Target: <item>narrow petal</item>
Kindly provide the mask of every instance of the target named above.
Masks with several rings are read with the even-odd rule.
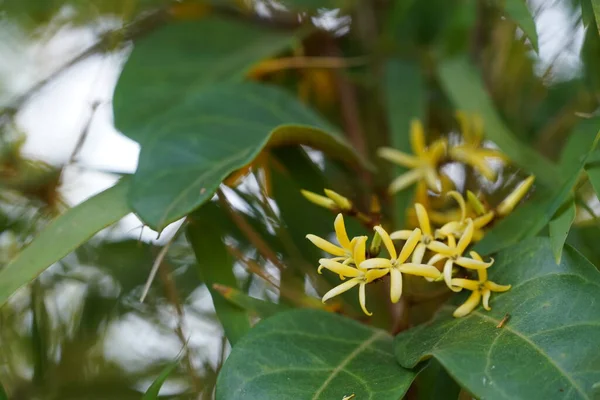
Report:
[[[448,288],[455,292],[458,292],[462,290],[462,289],[463,288],[452,285],[452,277],[453,261],[449,259],[448,258],[445,263],[443,271],[444,280]]]
[[[366,283],[370,283],[375,280],[380,278],[388,274],[390,270],[388,269],[370,269],[365,273]]]
[[[436,253],[438,253],[445,256],[452,256],[456,253],[455,249],[454,249],[443,243],[438,241],[431,241],[427,246],[428,249]]]
[[[330,299],[336,296],[349,290],[354,287],[360,283],[361,283],[361,279],[353,278],[335,287],[329,291],[323,296],[322,301],[323,302],[325,302]]]
[[[430,167],[426,167],[424,171],[423,177],[429,188],[436,193],[440,193],[442,189],[440,180],[436,168]]]
[[[489,305],[489,300],[491,295],[491,291],[487,288],[482,290],[482,304],[484,309],[488,311],[492,310],[491,309],[491,307]]]
[[[451,284],[454,286],[466,289],[473,291],[475,291],[479,289],[480,282],[472,280],[459,278],[455,278],[451,280]]]
[[[347,198],[332,190],[328,189],[324,189],[324,191],[327,197],[334,201],[334,202],[341,210],[348,211],[352,209],[352,202]]]
[[[351,248],[349,239],[346,230],[343,216],[340,212],[335,219],[334,223],[335,233],[336,231],[336,236],[342,248],[349,250]]]
[[[357,269],[341,263],[327,259],[323,258],[319,260],[320,266],[321,266],[331,271],[343,276],[354,277],[362,276],[362,272]]]
[[[488,279],[487,269],[479,269],[477,270],[478,278],[479,282],[482,283],[486,282]]]
[[[365,260],[366,246],[367,236],[359,236],[354,245],[353,252],[353,258],[356,265],[360,265]]]
[[[438,139],[432,143],[429,147],[428,151],[429,159],[431,160],[432,164],[437,165],[441,158],[445,156],[447,145],[447,141],[444,139]]]
[[[409,257],[412,253],[415,248],[420,241],[421,235],[421,231],[419,228],[415,228],[411,234],[411,235],[407,240],[402,248],[400,253],[398,256],[397,261],[400,263],[404,263]]]
[[[409,168],[414,168],[418,166],[419,162],[418,158],[414,156],[389,147],[384,147],[377,150],[377,155],[382,158],[396,164]]]
[[[309,240],[316,246],[322,250],[335,256],[345,256],[346,254],[344,249],[333,244],[328,241],[317,236],[312,234],[305,235],[308,240]]]
[[[397,303],[401,297],[402,291],[402,274],[398,269],[394,268],[390,272],[390,298],[392,303]]]
[[[367,260],[366,260],[359,264],[359,268],[365,270],[378,268],[376,269],[388,269],[392,267],[392,264],[390,260],[385,258],[372,258]]]
[[[419,180],[422,176],[422,171],[419,169],[413,169],[401,175],[394,179],[390,185],[388,190],[391,195],[402,190],[410,186]]]
[[[396,231],[390,234],[390,238],[393,240],[407,240],[410,236],[412,234],[412,230],[398,230],[400,231]]]
[[[462,222],[456,221],[452,221],[445,224],[440,228],[436,230],[436,235],[444,237],[446,237],[451,235],[455,235],[457,232],[461,232],[463,224]]]
[[[412,255],[411,262],[415,264],[421,264],[423,260],[427,247],[422,243],[419,243],[415,249]]]
[[[493,262],[486,263],[486,262],[476,260],[465,257],[459,257],[455,260],[456,264],[457,264],[465,268],[478,270],[479,269],[485,269],[490,267],[493,263]]]
[[[411,120],[410,133],[410,137],[411,147],[414,154],[419,156],[425,153],[426,146],[425,141],[424,129],[422,123],[416,119]]]
[[[389,254],[391,259],[396,259],[397,255],[394,244],[388,233],[379,225],[374,227],[374,229],[380,236]]]
[[[440,271],[436,268],[434,266],[421,264],[405,263],[394,269],[400,270],[400,272],[408,274],[413,275],[436,279],[440,276]]]
[[[488,281],[483,285],[487,288],[492,291],[497,292],[505,292],[511,289],[511,285],[500,285],[490,281]]]
[[[485,157],[478,154],[476,149],[465,146],[458,146],[450,149],[449,153],[451,158],[455,160],[469,165],[487,179],[492,181],[496,181],[496,173],[489,165],[485,159]]]
[[[479,147],[478,152],[481,156],[488,158],[493,158],[498,159],[502,161],[508,162],[510,160],[507,155],[506,155],[500,151],[495,149],[485,148],[480,148]]]
[[[473,222],[471,219],[467,219],[467,225],[456,247],[457,251],[456,250],[456,254],[462,254],[471,242],[473,234],[474,228]]]
[[[301,194],[308,200],[313,203],[317,205],[331,210],[336,210],[337,206],[334,201],[328,198],[306,190],[301,190]]]
[[[467,315],[475,309],[479,303],[481,299],[481,295],[478,291],[474,291],[469,297],[465,303],[464,303],[454,311],[453,316],[458,318],[463,317]]]
[[[474,210],[477,215],[481,215],[485,213],[485,207],[481,201],[479,199],[472,191],[468,190],[467,191],[467,201],[470,207]]]
[[[431,257],[429,261],[426,263],[429,265],[433,265],[442,260],[448,257],[447,255],[439,254],[435,254],[435,255]]]
[[[366,305],[366,283],[361,283],[359,289],[359,302],[363,312],[367,315],[370,316],[373,314],[367,310]]]
[[[495,215],[494,211],[490,211],[490,212],[484,214],[478,217],[473,221],[474,227],[475,230],[479,230],[483,228],[489,224],[493,219]]]
[[[535,180],[535,176],[530,176],[518,185],[500,204],[496,209],[498,214],[501,216],[505,216],[511,212],[514,208],[521,200],[529,190]]]
[[[424,234],[430,236],[432,235],[431,227],[427,211],[423,205],[419,203],[415,203],[415,209],[418,220],[419,221],[419,225],[423,233]]]

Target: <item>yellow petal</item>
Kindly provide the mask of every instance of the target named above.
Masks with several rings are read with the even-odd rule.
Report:
[[[477,215],[481,215],[485,213],[485,207],[481,201],[479,199],[472,191],[468,190],[467,191],[467,201],[471,208],[474,210]]]
[[[460,220],[461,222],[465,220],[466,216],[466,204],[464,199],[462,195],[456,191],[451,191],[446,194],[451,197],[457,202],[461,211],[461,216]]]
[[[487,213],[478,217],[473,221],[474,227],[475,230],[479,230],[483,228],[493,220],[495,214],[494,211],[491,211]]]
[[[412,230],[399,230],[401,231],[396,231],[390,234],[390,238],[393,240],[407,240],[410,236],[412,234]]]
[[[323,296],[322,301],[323,303],[332,298],[336,296],[349,290],[360,283],[362,281],[358,278],[353,278],[337,286],[330,290]]]
[[[366,260],[359,264],[359,268],[365,270],[377,268],[378,269],[388,269],[392,267],[392,264],[390,260],[385,258],[373,258]]]
[[[471,294],[465,303],[464,303],[454,311],[453,316],[459,318],[467,315],[475,309],[479,303],[481,298],[479,291],[475,291],[471,293]]]
[[[492,181],[496,181],[496,172],[490,167],[485,158],[477,153],[477,150],[466,146],[457,146],[450,149],[449,154],[452,159],[469,165],[487,179]]]
[[[374,229],[380,236],[384,245],[386,248],[389,254],[391,259],[396,259],[397,257],[397,252],[396,252],[394,244],[388,233],[379,225],[374,227]]]
[[[336,234],[336,236],[342,248],[349,250],[351,248],[349,239],[346,230],[343,216],[340,212],[335,219],[334,223],[334,227]]]
[[[437,241],[431,241],[427,246],[428,249],[436,253],[438,253],[445,256],[453,256],[455,253],[455,249],[452,248],[441,242]]]
[[[334,201],[327,197],[319,195],[315,193],[305,190],[301,190],[301,193],[306,199],[315,204],[322,207],[333,210],[337,209],[337,206]]]
[[[440,228],[436,230],[436,235],[439,237],[446,237],[451,235],[455,235],[456,233],[461,231],[462,225],[462,223],[457,221],[453,221],[445,224]]]
[[[419,156],[424,154],[426,146],[425,141],[424,129],[422,123],[416,119],[411,120],[410,132],[410,136],[411,146],[414,154]]]
[[[373,314],[367,310],[366,305],[366,285],[365,283],[361,283],[359,289],[359,302],[363,312],[367,315],[370,316]]]
[[[389,269],[369,269],[365,274],[366,283],[370,283],[375,280],[380,278],[388,274],[389,273]]]
[[[511,285],[500,285],[490,281],[486,281],[488,282],[485,282],[484,286],[490,290],[496,292],[505,292],[511,289]]]
[[[415,249],[412,255],[411,262],[415,264],[421,264],[423,260],[425,252],[427,248],[426,247],[423,243],[419,243]]]
[[[422,204],[418,203],[415,203],[415,209],[416,213],[419,223],[419,225],[423,233],[424,234],[430,236],[432,235],[431,227],[429,219],[427,212],[425,208]]]
[[[434,141],[429,148],[428,157],[432,165],[436,165],[445,156],[447,145],[446,139],[439,139]]]
[[[377,149],[377,155],[382,158],[393,163],[409,168],[414,168],[419,166],[419,160],[417,157],[413,156],[392,148],[386,147]]]
[[[457,264],[465,268],[472,269],[477,269],[475,270],[489,268],[493,263],[493,261],[488,263],[481,261],[476,260],[465,257],[459,257],[455,260],[456,264]]]
[[[454,286],[474,291],[478,290],[480,285],[480,282],[472,280],[460,278],[453,278],[450,283]]]
[[[393,268],[390,272],[390,299],[392,303],[397,303],[401,297],[402,291],[402,276],[401,272],[397,269]]]
[[[348,211],[352,209],[352,204],[350,200],[334,191],[329,189],[324,189],[324,191],[327,197],[334,201],[334,202],[341,210]]]
[[[421,264],[405,263],[394,269],[400,270],[400,272],[408,274],[413,275],[436,279],[440,276],[440,271],[436,268],[434,266]]]
[[[452,282],[452,278],[453,260],[449,259],[445,261],[445,263],[443,271],[444,280],[448,288],[455,292],[460,292],[462,289],[462,287],[458,287],[453,285]]]
[[[397,261],[400,263],[404,263],[409,257],[412,253],[415,248],[420,241],[421,236],[421,232],[419,228],[415,228],[411,234],[411,235],[407,240],[402,248],[400,253],[398,256]]]
[[[509,162],[510,160],[508,156],[503,153],[499,150],[487,148],[479,148],[478,151],[481,155],[487,158],[494,158],[505,162]]]
[[[345,256],[346,254],[344,249],[333,244],[313,234],[309,234],[305,236],[309,240],[316,246],[322,250],[336,256]]]
[[[469,142],[472,138],[471,127],[470,120],[468,116],[465,112],[458,110],[460,111],[456,111],[456,116],[461,134],[466,142]]]
[[[442,188],[440,180],[436,169],[432,167],[428,167],[423,170],[424,172],[423,177],[429,188],[436,193],[440,193]]]
[[[435,255],[431,257],[429,261],[426,263],[429,265],[433,265],[442,260],[448,257],[447,255],[439,254],[435,254]]]
[[[422,171],[419,169],[413,169],[399,176],[393,180],[388,189],[389,193],[393,194],[402,190],[410,186],[419,180],[422,176]]]
[[[467,219],[467,225],[456,247],[457,251],[455,252],[458,254],[462,254],[471,242],[473,235],[474,227],[473,222],[471,219]]]
[[[535,179],[536,178],[532,175],[519,184],[516,189],[507,196],[500,204],[496,209],[498,214],[501,216],[505,216],[510,213],[526,194],[532,185]]]
[[[354,268],[336,261],[331,261],[333,260],[323,258],[319,260],[320,265],[325,268],[340,275],[350,277],[358,277],[364,274],[356,268]]]
[[[479,269],[477,271],[479,283],[485,283],[488,279],[487,269]]]
[[[491,295],[491,291],[488,289],[483,289],[482,292],[482,300],[483,308],[488,311],[492,309],[491,308],[489,305],[489,300]]]
[[[353,258],[356,265],[360,265],[365,260],[366,246],[367,236],[359,236],[354,245],[353,252]]]

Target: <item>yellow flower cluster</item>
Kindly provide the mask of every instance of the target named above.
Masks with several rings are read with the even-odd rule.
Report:
[[[472,167],[487,179],[496,180],[496,175],[485,159],[492,158],[507,161],[503,154],[496,150],[480,147],[483,140],[481,119],[475,117],[469,118],[463,113],[458,113],[457,117],[462,131],[462,142],[449,148],[447,139],[437,139],[427,147],[421,123],[415,120],[411,126],[411,145],[414,155],[405,154],[394,149],[384,148],[379,150],[379,156],[412,169],[391,182],[389,190],[392,194],[417,182],[417,188],[413,213],[414,229],[397,230],[390,234],[380,225],[374,226],[374,237],[367,251],[368,236],[358,236],[350,239],[346,231],[343,214],[354,216],[359,214],[350,201],[337,193],[325,190],[326,197],[303,191],[304,196],[312,202],[340,213],[336,217],[334,225],[338,245],[311,234],[306,237],[318,247],[333,257],[320,259],[318,273],[326,269],[339,275],[341,283],[322,296],[324,301],[359,286],[359,303],[366,314],[371,315],[366,306],[366,286],[374,281],[389,275],[391,303],[396,303],[401,299],[403,274],[419,276],[430,282],[443,281],[450,290],[458,293],[464,289],[472,292],[464,304],[457,308],[453,314],[457,318],[467,315],[481,303],[486,310],[490,310],[491,292],[503,292],[510,289],[511,285],[500,285],[488,280],[487,269],[493,265],[494,260],[484,261],[478,253],[469,250],[469,246],[481,239],[492,222],[509,214],[523,198],[533,184],[533,175],[526,179],[496,207],[492,208],[485,204],[471,191],[466,190],[466,201],[461,193],[454,190],[451,181],[439,173],[440,164],[448,160],[461,162]],[[451,199],[458,204],[454,209],[438,211],[446,202]],[[387,251],[388,257],[376,257],[381,243]],[[403,245],[397,249],[393,241],[403,241]],[[429,190],[440,194],[431,200]],[[476,274],[478,279],[466,279],[472,274]]]

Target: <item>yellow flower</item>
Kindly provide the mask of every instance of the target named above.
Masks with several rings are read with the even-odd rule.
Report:
[[[527,178],[518,185],[496,208],[497,213],[501,216],[505,216],[509,214],[523,198],[532,186],[535,179],[535,176],[532,175]]]
[[[425,253],[426,249],[436,252],[439,248],[443,250],[445,247],[438,246],[441,245],[446,246],[441,243],[434,240],[427,210],[425,208],[421,203],[415,203],[415,210],[419,226],[421,233],[419,242],[413,250],[411,262],[417,264],[421,264]],[[414,231],[408,230],[400,230],[391,233],[390,238],[393,240],[408,240],[414,233]]]
[[[493,263],[493,259],[488,263],[482,261],[480,256],[474,251],[470,252],[471,258],[465,257],[462,255],[471,242],[474,229],[474,225],[472,219],[467,219],[467,226],[464,231],[457,244],[453,235],[447,236],[448,245],[437,241],[435,247],[436,254],[429,260],[428,264],[433,265],[442,260],[446,259],[443,270],[444,281],[451,290],[458,292],[463,290],[459,287],[452,286],[452,272],[454,263],[465,268],[479,270],[489,268]]]
[[[416,228],[407,239],[399,254],[398,255],[391,238],[387,232],[379,225],[373,228],[380,235],[381,239],[389,254],[390,258],[374,258],[366,260],[358,264],[360,269],[369,270],[379,270],[390,274],[390,298],[393,303],[399,302],[402,292],[402,273],[413,275],[421,276],[434,279],[440,276],[440,272],[434,266],[414,263],[405,263],[419,242],[421,235],[420,229]]]
[[[453,314],[454,317],[462,317],[468,314],[476,308],[482,299],[484,309],[488,311],[492,309],[489,305],[489,300],[492,292],[507,292],[511,287],[511,285],[500,285],[488,280],[487,271],[488,270],[482,269],[477,270],[478,276],[478,281],[459,278],[452,279],[452,286],[458,287],[473,291],[466,301],[466,302],[456,309]],[[480,257],[477,256],[480,262],[482,261]]]
[[[448,222],[436,231],[436,237],[444,238],[452,234],[457,239],[464,235],[463,234],[467,226],[467,205],[462,195],[455,191],[451,191],[446,194],[453,198],[458,203],[460,211],[460,216],[458,220]],[[489,211],[472,219],[474,229],[472,241],[480,241],[484,234],[483,230],[494,218],[495,214],[493,211]],[[483,206],[480,202],[475,206],[480,209],[479,205]]]
[[[340,261],[346,264],[354,263],[353,257],[356,240],[367,237],[361,237],[355,238],[351,241],[348,236],[346,230],[343,216],[340,212],[335,219],[334,226],[336,236],[339,246],[332,243],[318,236],[311,234],[306,235],[306,238],[312,242],[316,246],[322,250],[336,257],[331,260]],[[321,269],[319,266],[319,273]]]
[[[301,190],[302,195],[308,200],[315,204],[328,209],[333,210],[346,211],[350,211],[353,207],[352,203],[350,200],[334,191],[329,189],[324,189],[326,196],[324,196],[305,190]]]
[[[320,259],[319,262],[322,267],[336,273],[342,277],[351,277],[348,281],[344,282],[330,290],[323,296],[322,301],[323,303],[332,298],[351,289],[359,284],[359,303],[364,313],[368,315],[373,315],[366,309],[366,285],[381,277],[385,276],[388,272],[387,270],[376,269],[368,270],[359,266],[365,261],[366,240],[367,236],[361,236],[355,241],[354,252],[352,256],[354,263],[360,267],[353,267],[339,262],[332,259]]]
[[[451,147],[448,152],[450,158],[468,165],[472,167],[488,180],[495,181],[497,177],[495,171],[491,168],[486,159],[493,158],[504,161],[508,160],[504,154],[497,150],[481,147],[483,136],[483,121],[479,116],[474,115],[469,118],[465,113],[458,111],[457,115],[463,139],[463,142],[459,145]]]
[[[425,138],[422,123],[417,120],[412,120],[410,134],[411,142],[411,147],[414,155],[408,154],[392,148],[386,147],[380,148],[377,153],[381,157],[396,164],[409,168],[411,170],[396,178],[389,186],[389,193],[395,193],[400,191],[421,180],[425,181],[430,189],[439,193],[441,190],[441,185],[437,169],[445,154],[447,145],[446,140],[442,139],[434,141],[428,148],[425,144]]]

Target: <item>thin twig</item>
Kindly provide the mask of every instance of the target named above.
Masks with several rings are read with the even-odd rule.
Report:
[[[266,60],[257,65],[254,74],[260,76],[274,72],[290,69],[308,69],[312,68],[329,69],[335,69],[362,66],[368,63],[368,59],[364,56],[360,57],[350,57],[346,58],[340,57],[322,57],[318,56],[312,57],[307,57],[300,56],[296,57],[285,57]]]
[[[227,248],[228,251],[234,258],[243,263],[247,270],[252,273],[258,276],[275,288],[279,290],[280,288],[276,278],[267,272],[256,263],[255,261],[248,258],[241,252],[236,248],[228,245]]]

